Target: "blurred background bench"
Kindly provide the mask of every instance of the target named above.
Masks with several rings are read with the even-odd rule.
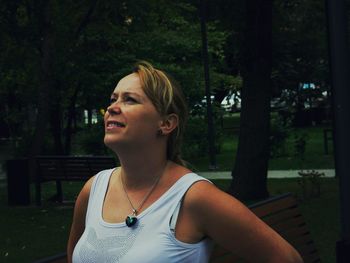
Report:
[[[298,251],[302,257],[305,263],[312,262],[321,262],[318,252],[310,233],[300,212],[296,198],[291,193],[287,193],[258,202],[249,206],[252,211],[267,224],[276,231]],[[215,263],[226,263],[239,261],[238,257],[222,247],[216,246],[215,245],[210,262]]]
[[[116,161],[114,158],[106,156],[38,156],[36,159],[36,204],[41,206],[41,189],[44,182],[55,181],[56,183],[57,192],[55,197],[56,201],[62,202],[63,200],[62,186],[61,181],[87,181],[88,179],[102,170],[112,168],[116,166]]]

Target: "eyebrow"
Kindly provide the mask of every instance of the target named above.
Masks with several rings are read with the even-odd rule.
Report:
[[[132,92],[122,92],[122,95],[133,95],[139,97],[137,98],[141,98],[141,97],[138,93]],[[115,97],[119,96],[118,93],[113,92],[111,95],[111,97],[114,96]]]

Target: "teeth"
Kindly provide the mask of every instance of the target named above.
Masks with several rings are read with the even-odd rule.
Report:
[[[118,122],[112,122],[108,123],[107,127],[124,127],[124,125]]]
[[[118,127],[124,127],[125,125],[121,123],[118,122],[116,123]]]

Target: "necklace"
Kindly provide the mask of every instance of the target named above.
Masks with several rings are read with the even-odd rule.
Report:
[[[142,207],[148,198],[154,190],[156,187],[164,171],[163,170],[162,174],[157,177],[151,188],[148,192],[144,197],[137,208],[133,205],[126,190],[126,189],[122,176],[122,172],[120,172],[120,178],[123,189],[126,196],[132,209],[132,214],[128,215],[125,220],[126,225],[129,227],[131,227],[135,225],[138,220],[137,217],[138,212]]]

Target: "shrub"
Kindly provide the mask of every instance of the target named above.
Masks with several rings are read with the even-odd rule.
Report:
[[[79,154],[98,155],[103,155],[107,154],[107,149],[103,142],[104,134],[104,130],[100,123],[96,123],[98,124],[92,124],[91,127],[85,127],[77,133],[76,138],[75,144],[77,145],[78,151]]]
[[[207,119],[203,117],[199,116],[194,116],[189,119],[186,130],[182,150],[182,154],[185,159],[189,159],[193,157],[200,157],[205,156],[209,153],[208,130]],[[215,149],[216,153],[220,153],[222,142],[222,129],[220,125],[217,125],[218,120],[214,122],[215,136]]]
[[[272,118],[271,122],[270,137],[270,157],[274,158],[275,157],[279,157],[287,155],[286,144],[289,135],[290,129],[289,120],[287,123],[280,115],[276,115],[278,116]]]

